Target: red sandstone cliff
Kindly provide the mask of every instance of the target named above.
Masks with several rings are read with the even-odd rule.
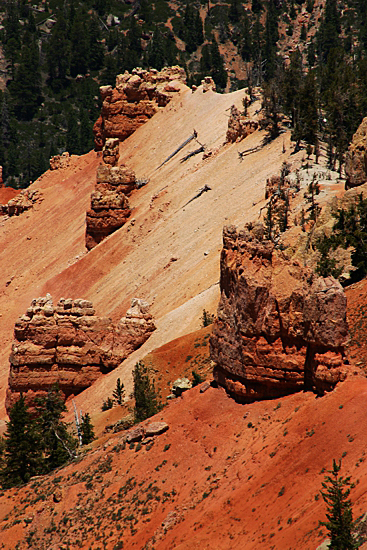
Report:
[[[239,399],[245,402],[260,399],[277,397],[305,389],[312,389],[320,394],[333,388],[337,382],[344,379],[347,371],[344,348],[347,340],[348,330],[346,319],[346,298],[341,286],[332,276],[325,279],[314,274],[310,269],[301,267],[299,263],[290,261],[268,241],[260,241],[247,231],[237,231],[234,226],[224,227],[223,238],[224,245],[221,255],[221,298],[211,340],[211,356],[215,363],[214,374],[216,380]]]
[[[123,318],[116,324],[112,324],[110,317],[96,317],[92,302],[81,299],[61,299],[54,308],[51,296],[47,296],[33,300],[25,315],[20,316],[15,325],[13,346],[10,361],[9,385],[5,404],[8,411],[22,392],[30,403],[34,397],[44,394],[54,383],[58,384],[65,397],[77,394],[92,384],[101,374],[113,370],[130,354],[144,343],[155,329],[147,303],[133,298],[131,307]]]

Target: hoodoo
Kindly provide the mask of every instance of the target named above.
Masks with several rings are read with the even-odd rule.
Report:
[[[110,318],[97,316],[91,302],[83,299],[60,299],[55,308],[49,295],[33,300],[25,315],[21,316],[15,323],[14,338],[10,360],[9,386],[7,391],[6,406],[8,412],[22,392],[29,403],[36,397],[44,394],[56,382],[66,398],[73,394],[77,394],[88,387],[102,374],[113,370],[130,354],[144,343],[156,328],[149,312],[149,305],[140,299],[133,299],[131,307],[126,314],[117,324],[113,324]]]
[[[218,308],[218,315],[211,338],[211,357],[215,363],[214,378],[240,401],[247,402],[260,399],[273,398],[307,389],[321,394],[334,388],[335,384],[345,378],[347,371],[347,362],[345,358],[345,346],[348,335],[346,316],[346,298],[340,283],[331,277],[323,278],[318,276],[310,269],[302,267],[298,262],[288,260],[283,253],[275,248],[273,243],[254,236],[250,231],[237,231],[234,226],[224,227],[223,238],[224,244],[221,256],[221,298]]]

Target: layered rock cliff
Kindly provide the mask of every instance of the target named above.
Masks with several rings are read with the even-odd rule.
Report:
[[[302,390],[313,390],[320,394],[330,390],[347,375],[345,349],[348,333],[346,318],[346,298],[341,286],[333,277],[323,278],[315,275],[313,271],[287,259],[270,241],[259,240],[248,231],[237,231],[234,226],[224,227],[221,260],[221,298],[210,342],[212,359],[215,363],[214,378],[241,402],[277,397]]]
[[[110,318],[97,316],[91,302],[83,299],[61,299],[54,308],[51,296],[49,295],[33,300],[25,315],[21,316],[15,323],[14,338],[10,359],[10,370],[6,402],[8,412],[22,391],[28,402],[47,391],[56,382],[66,398],[73,394],[76,395],[89,386],[102,374],[113,370],[130,354],[147,340],[155,328],[147,303],[133,298],[131,307],[126,314],[117,324],[113,324]]]
[[[159,108],[167,105],[175,92],[179,91],[186,80],[186,75],[183,68],[176,66],[162,69],[159,73],[155,68],[148,71],[138,68],[130,73],[126,72],[116,77],[116,88],[109,86],[102,86],[100,90],[102,101],[102,111],[93,128],[96,149],[101,150],[106,140],[111,137],[118,138],[122,141],[132,134],[136,129],[147,121],[157,112]]]
[[[86,218],[86,247],[89,251],[107,236],[124,225],[132,212],[129,207],[128,197],[136,187],[134,172],[128,169],[123,165],[117,166],[119,155],[119,139],[109,138],[104,145],[102,154],[104,163],[98,167],[97,172],[95,189],[91,196],[91,208],[87,211]]]

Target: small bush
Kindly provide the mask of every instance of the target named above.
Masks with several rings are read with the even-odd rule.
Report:
[[[209,313],[209,312],[204,309],[203,311],[202,320],[202,325],[203,327],[207,327],[208,326],[214,322],[214,314]]]

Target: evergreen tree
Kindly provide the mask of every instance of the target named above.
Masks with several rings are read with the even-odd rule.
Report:
[[[66,144],[66,150],[71,154],[79,154],[80,150],[80,135],[79,131],[78,118],[74,109],[72,108],[68,114],[67,121]]]
[[[95,438],[94,429],[92,424],[91,421],[89,413],[86,413],[82,418],[80,426],[81,433],[82,439],[82,445],[86,445],[92,442]]]
[[[160,403],[155,389],[154,382],[150,380],[148,369],[142,361],[139,361],[135,366],[133,373],[135,406],[134,409],[134,418],[136,423],[140,422],[152,416],[161,410],[162,407]]]
[[[103,46],[101,42],[101,34],[99,26],[98,21],[96,17],[92,16],[89,22],[89,30],[88,34],[89,42],[89,68],[92,70],[98,70],[103,67],[104,57],[104,51]]]
[[[71,57],[70,58],[70,73],[72,77],[75,77],[79,74],[83,75],[87,72],[89,64],[89,52],[88,33],[84,32],[87,25],[86,16],[83,14],[75,17],[73,25],[71,29],[70,38]]]
[[[12,98],[14,111],[17,117],[22,120],[31,120],[35,114],[42,101],[41,84],[41,79],[38,46],[35,39],[32,35],[27,35],[22,48],[21,57],[19,64],[16,70],[14,79],[9,86],[9,90]]]
[[[124,385],[121,381],[119,377],[117,380],[115,389],[113,393],[113,396],[116,401],[119,405],[122,405],[123,400],[124,396]]]
[[[164,40],[160,30],[159,26],[157,25],[154,32],[152,40],[150,44],[150,49],[148,57],[149,66],[154,68],[158,70],[162,69],[165,63]]]
[[[217,42],[214,37],[210,46],[211,66],[212,67],[211,71],[211,75],[214,81],[221,91],[225,88],[227,83],[227,74],[225,70],[222,56],[220,54]]]
[[[327,514],[326,512],[327,521],[319,523],[327,528],[331,540],[329,548],[336,550],[352,550],[359,546],[353,533],[355,522],[353,521],[352,506],[351,500],[349,499],[350,491],[352,484],[349,477],[344,478],[340,475],[341,461],[337,464],[333,459],[333,469],[328,471],[328,475],[322,483],[323,490],[321,494],[327,505]]]
[[[50,84],[54,86],[54,82],[57,78],[61,81],[59,84],[63,82],[69,69],[70,57],[70,41],[68,40],[67,25],[65,20],[62,14],[60,14],[51,34],[50,38],[47,44],[46,55],[46,60]]]
[[[265,42],[264,49],[265,71],[265,79],[268,81],[275,76],[276,63],[276,57],[278,34],[278,21],[276,8],[275,4],[275,0],[269,0],[265,29]]]
[[[69,434],[66,423],[62,421],[63,413],[67,410],[59,388],[56,384],[48,391],[47,396],[36,398],[35,403],[38,416],[37,422],[42,439],[42,445],[45,453],[44,462],[46,471],[50,471],[63,464],[68,460],[75,457],[76,440]]]
[[[9,411],[9,420],[5,434],[5,446],[4,459],[6,464],[1,473],[3,487],[8,487],[27,482],[31,476],[38,474],[40,470],[42,455],[41,437],[35,421],[31,416],[29,412],[23,396],[22,395]]]

